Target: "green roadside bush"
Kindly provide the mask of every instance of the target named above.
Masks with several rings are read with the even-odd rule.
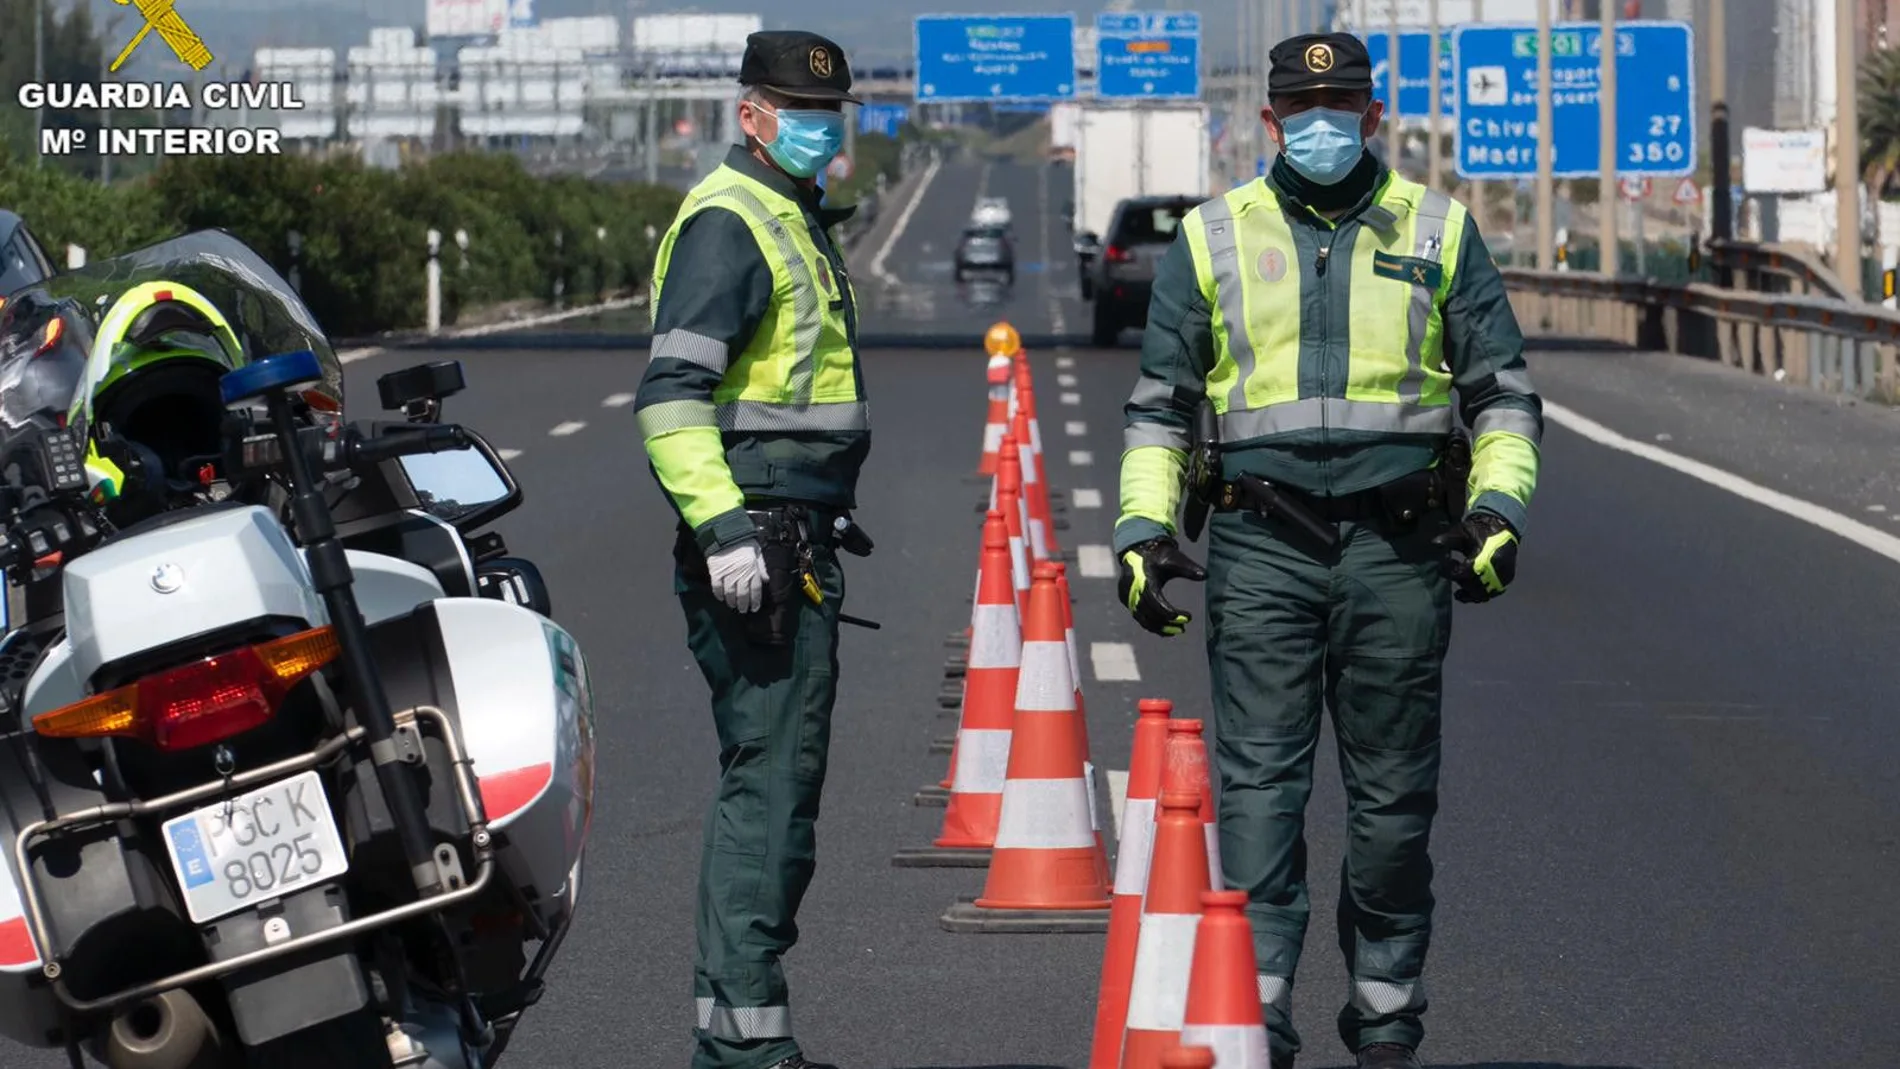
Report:
[[[298,268],[302,296],[327,331],[339,338],[421,326],[425,316],[426,231],[441,231],[445,322],[453,322],[461,309],[525,299],[585,301],[637,289],[648,277],[658,237],[676,213],[682,194],[664,187],[604,182],[571,176],[536,178],[509,154],[451,154],[389,171],[364,167],[357,159],[290,156],[184,157],[169,159],[149,177],[105,187],[49,166],[0,156],[0,206],[20,213],[57,259],[68,243],[86,248],[89,260],[103,259],[187,231],[217,227],[229,230],[287,275],[292,262],[290,233],[302,235]],[[466,263],[453,238],[458,229],[469,235]]]

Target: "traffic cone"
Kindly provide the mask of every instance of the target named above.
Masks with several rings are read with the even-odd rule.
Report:
[[[1202,895],[1202,917],[1196,932],[1192,966],[1180,1043],[1208,1046],[1215,1052],[1217,1069],[1270,1069],[1268,1040],[1258,994],[1256,962],[1250,923],[1243,911],[1248,899],[1246,891],[1209,891]]]
[[[1088,1069],[1117,1069],[1128,1009],[1143,897],[1147,887],[1155,824],[1155,805],[1160,783],[1167,724],[1173,708],[1170,700],[1144,699],[1139,702],[1121,822],[1121,837],[1117,848],[1110,921],[1097,1003],[1097,1015]]]
[[[1212,1048],[1201,1046],[1178,1046],[1163,1054],[1161,1060],[1162,1069],[1215,1069],[1217,1062],[1216,1052]]]
[[[1028,415],[1029,407],[1027,402],[1018,408],[1011,430],[1018,442],[1023,479],[1023,495],[1028,516],[1027,532],[1033,559],[1038,562],[1051,560],[1048,538],[1050,527],[1046,496],[1041,492],[1045,485],[1032,447],[1028,445],[1030,438]]]
[[[985,428],[983,451],[978,470],[980,475],[994,475],[1000,458],[1000,449],[1003,436],[1008,430],[1008,402],[1010,387],[1008,380],[1008,358],[1002,358],[999,367],[999,358],[992,356],[988,390],[988,409]]]
[[[1029,613],[1026,617],[1006,780],[985,892],[973,902],[958,901],[943,915],[942,924],[949,931],[1106,932],[1110,901],[1102,875],[1100,849],[1085,811],[1088,801],[1074,707],[1074,691],[1054,569],[1046,564],[1036,567]]]
[[[1203,822],[1210,888],[1220,889],[1225,886],[1220,863],[1217,816],[1212,791],[1212,778],[1204,737],[1204,723],[1198,719],[1172,719],[1168,725],[1169,737],[1164,753],[1164,769],[1181,765],[1184,774],[1192,780],[1201,798],[1199,814]]]
[[[930,752],[950,754],[950,763],[944,778],[936,784],[923,787],[913,796],[913,804],[920,806],[943,806],[947,804],[954,774],[957,734],[933,741]],[[980,550],[975,589],[972,594],[972,620],[971,629],[973,634],[983,605],[982,591],[984,571],[983,564],[984,551]],[[957,707],[960,717],[970,698],[968,675],[970,655],[967,651],[957,659],[959,664],[956,675],[966,681],[959,691]],[[1007,701],[1013,701],[1013,680],[1010,689],[1004,693]],[[1001,522],[1001,513],[993,510],[987,516]],[[984,544],[987,545],[988,524],[987,519],[984,529]],[[1013,575],[1006,583],[1006,589],[1013,586]],[[1014,608],[1013,591],[1010,605]]]
[[[1027,620],[1032,574],[1028,557],[1026,534],[1026,515],[1022,507],[1020,454],[1016,440],[1012,435],[1005,435],[998,472],[995,508],[1003,514],[1007,528],[1012,566],[1012,576],[1020,619]]]
[[[1007,539],[1002,514],[993,511],[985,521],[979,597],[971,660],[956,748],[951,757],[951,780],[941,832],[930,848],[900,851],[892,862],[900,867],[980,867],[987,864],[998,833],[1017,702],[1023,646],[1009,574]]]
[[[1120,1069],[1159,1069],[1161,1055],[1178,1041],[1183,1023],[1202,893],[1208,890],[1205,842],[1198,811],[1200,799],[1186,764],[1169,764],[1164,756],[1162,793],[1156,827],[1149,883],[1144,900]]]
[[[1107,853],[1102,835],[1100,810],[1087,722],[1087,716],[1081,683],[1081,671],[1074,625],[1073,606],[1066,575],[1066,563],[1052,561],[1062,610],[1072,679],[1075,684],[1076,722],[1083,761],[1084,778],[1089,790],[1089,812],[1103,866],[1102,877],[1105,885],[1112,883],[1112,874],[1107,867]]]
[[[1025,388],[1025,401],[1023,407],[1027,413],[1026,439],[1030,442],[1030,452],[1033,457],[1036,474],[1037,497],[1044,525],[1045,548],[1051,558],[1060,556],[1061,550],[1055,539],[1056,524],[1054,519],[1053,502],[1058,493],[1050,486],[1047,476],[1047,465],[1044,457],[1033,384]]]

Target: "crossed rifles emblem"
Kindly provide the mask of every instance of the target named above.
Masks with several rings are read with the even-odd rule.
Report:
[[[201,71],[214,59],[202,40],[175,9],[175,0],[113,0],[121,6],[135,5],[144,20],[144,24],[111,64],[108,71],[115,73],[124,65],[149,33],[156,30],[180,61],[196,71]]]

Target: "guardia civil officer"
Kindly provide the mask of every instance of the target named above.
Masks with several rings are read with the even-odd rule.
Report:
[[[1169,578],[1206,579],[1221,858],[1228,887],[1247,891],[1275,1069],[1288,1069],[1301,1045],[1290,1019],[1291,989],[1309,916],[1304,820],[1323,705],[1331,708],[1349,809],[1337,928],[1351,981],[1338,1032],[1363,1069],[1416,1068],[1433,901],[1427,843],[1437,805],[1443,660],[1450,640],[1453,600],[1487,601],[1509,585],[1538,471],[1542,419],[1502,281],[1467,210],[1450,197],[1399,177],[1363,147],[1382,119],[1365,47],[1351,34],[1295,36],[1273,48],[1265,124],[1281,153],[1270,174],[1200,206],[1184,219],[1155,279],[1137,384],[1127,405],[1119,519],[1114,534],[1123,602],[1146,629],[1178,636],[1190,619],[1161,594]],[[1191,480],[1212,506],[1206,571],[1177,548],[1175,514],[1203,401],[1220,442],[1204,479]],[[1455,436],[1455,413],[1476,439]],[[1188,527],[1207,516],[1190,501]]]
[[[654,335],[635,408],[651,466],[682,520],[675,549],[676,589],[685,610],[688,645],[710,686],[721,780],[705,828],[697,911],[695,1069],[829,1069],[807,1061],[795,1040],[781,955],[796,942],[796,911],[815,870],[815,822],[825,777],[837,673],[837,629],[845,585],[835,550],[869,551],[848,515],[869,445],[868,411],[856,350],[856,309],[845,266],[828,230],[850,213],[823,208],[814,178],[843,147],[843,102],[855,102],[845,56],[835,42],[806,32],[761,32],[749,36],[739,80],[746,87],[737,111],[746,142],[689,193],[659,248],[653,276]]]

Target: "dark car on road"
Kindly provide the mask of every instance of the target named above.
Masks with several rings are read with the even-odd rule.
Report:
[[[18,215],[5,210],[0,210],[0,300],[17,291],[53,275],[55,271],[49,258]]]
[[[1006,230],[999,226],[970,227],[963,232],[955,253],[955,277],[959,283],[975,272],[1002,273],[1012,285],[1014,280],[1014,251]]]
[[[1081,259],[1082,297],[1093,301],[1092,344],[1101,347],[1113,346],[1124,328],[1145,326],[1155,269],[1177,231],[1182,217],[1204,201],[1205,197],[1182,196],[1138,197],[1120,202],[1111,217],[1105,244],[1094,234],[1080,234],[1076,247]]]

